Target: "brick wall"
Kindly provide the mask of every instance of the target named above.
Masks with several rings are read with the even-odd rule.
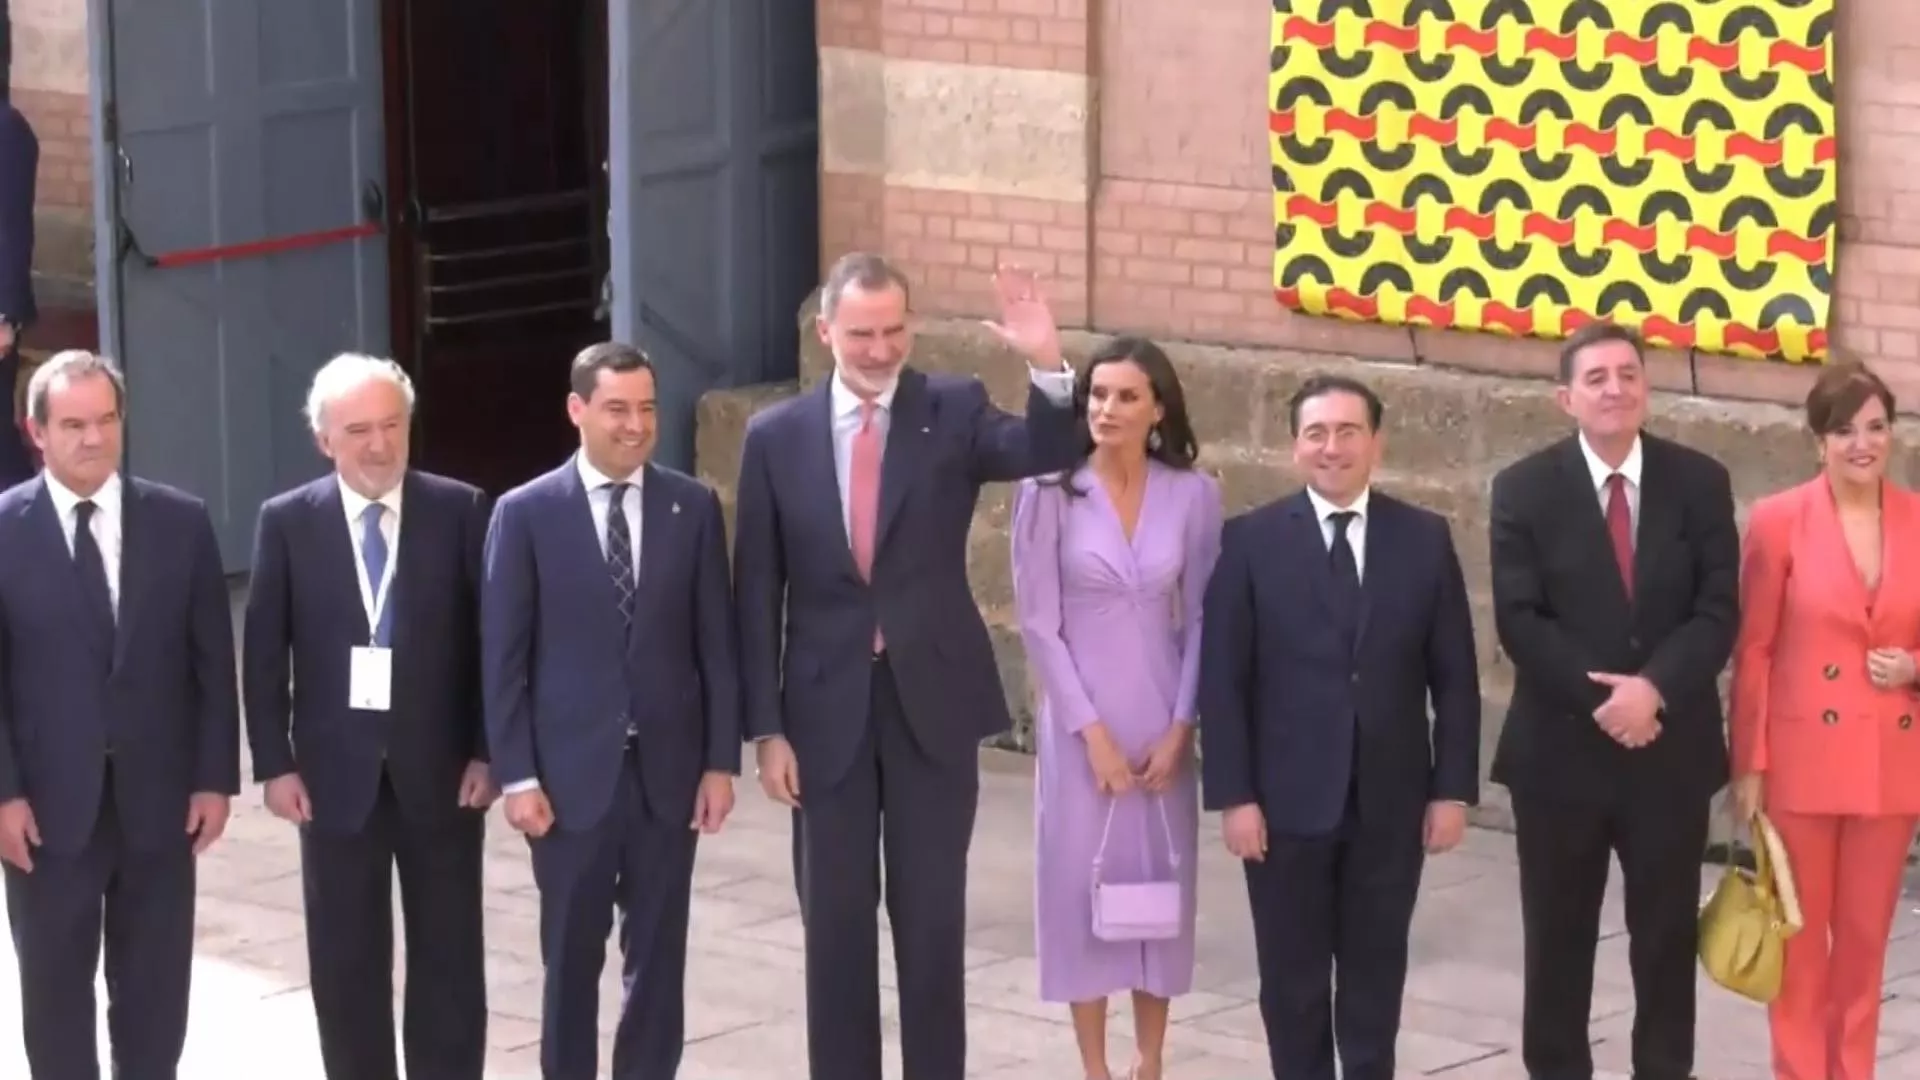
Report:
[[[1061,314],[1070,322],[1100,329],[1445,365],[1505,374],[1538,375],[1551,370],[1554,345],[1464,333],[1349,324],[1288,314],[1272,299],[1272,211],[1266,113],[1270,5],[1248,0],[822,0],[825,258],[857,246],[884,250],[903,260],[919,285],[918,304],[936,314],[982,314],[990,302],[985,275],[1002,258],[1030,262],[1054,278]],[[1839,0],[1835,49],[1840,98],[1842,223],[1834,327],[1836,344],[1873,362],[1910,400],[1920,400],[1920,5],[1910,0]],[[1038,71],[1084,80],[1080,170],[1048,150],[1023,154],[974,115],[962,115],[937,137],[922,129],[944,117],[925,103],[965,96],[1006,129],[1043,120],[1004,115],[1030,104]],[[1792,400],[1804,393],[1808,369],[1668,351],[1653,358],[1660,385],[1715,396]],[[1063,176],[1044,198],[1009,198],[1014,181],[1051,169]],[[869,55],[884,74],[834,79],[833,68],[851,54]],[[937,169],[915,158],[930,149],[942,157]],[[864,140],[864,153],[835,152]]]
[[[86,9],[87,0],[18,0],[10,5],[13,52],[10,97],[32,125],[41,144],[36,194],[35,268],[40,277],[43,326],[59,319],[58,309],[67,304],[90,305],[93,249],[91,133]],[[90,310],[74,313],[79,323],[92,323]]]

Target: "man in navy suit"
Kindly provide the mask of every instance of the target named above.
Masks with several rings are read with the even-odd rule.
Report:
[[[1342,1076],[1350,1080],[1392,1080],[1411,925],[1425,854],[1448,850],[1462,839],[1467,806],[1478,802],[1480,696],[1470,607],[1448,524],[1442,517],[1369,488],[1381,448],[1382,403],[1365,384],[1337,375],[1307,379],[1289,403],[1295,461],[1307,477],[1306,490],[1230,520],[1205,603],[1200,695],[1204,805],[1222,812],[1226,847],[1244,861],[1260,972],[1260,1003],[1275,1078],[1334,1080],[1336,1040]]]
[[[1034,384],[1024,420],[996,409],[978,379],[926,375],[904,367],[910,344],[908,284],[879,256],[854,253],[833,266],[822,293],[818,332],[835,356],[835,373],[814,391],[758,414],[747,427],[739,485],[735,553],[747,725],[766,792],[795,810],[796,874],[804,917],[810,1070],[813,1080],[879,1080],[882,1071],[877,935],[884,853],[885,902],[896,943],[904,1072],[914,1080],[957,1079],[965,1074],[966,1024],[963,979],[966,867],[977,804],[979,742],[1011,726],[992,646],[967,579],[967,538],[981,486],[1066,467],[1077,452],[1071,369],[1063,362],[1053,321],[1029,273],[1002,273],[1003,338],[1029,356]]]
[[[620,1080],[666,1080],[677,1073],[684,1039],[684,978],[692,877],[698,835],[718,832],[731,809],[740,760],[739,684],[723,515],[716,494],[690,477],[648,462],[656,442],[656,382],[649,359],[632,346],[605,342],[585,349],[573,361],[568,411],[581,436],[581,450],[561,467],[502,496],[495,509],[486,545],[483,622],[486,719],[496,779],[504,786],[508,822],[528,836],[541,903],[542,952],[545,965],[541,1063],[547,1080],[592,1080],[598,1066],[598,985],[614,913],[619,908],[625,995],[613,1045],[613,1076]]]
[[[91,1080],[100,1076],[94,983],[104,938],[113,1075],[124,1080],[171,1080],[186,1036],[194,931],[196,858],[222,835],[239,781],[239,722],[228,589],[212,522],[202,501],[169,487],[120,475],[125,382],[109,360],[76,349],[56,354],[37,369],[29,385],[29,428],[46,461],[42,477],[0,494],[0,680],[0,860],[4,860],[6,901],[21,981],[22,1018],[29,1071],[34,1080]]]
[[[10,103],[0,103],[0,391],[4,393],[6,423],[0,423],[0,490],[31,478],[36,468],[13,415],[13,397],[20,366],[19,340],[38,316],[31,274],[35,239],[34,208],[40,146],[28,119]]]
[[[484,813],[495,794],[489,781],[480,689],[478,594],[487,517],[485,496],[470,485],[407,468],[414,387],[393,361],[348,353],[323,366],[312,381],[306,412],[320,451],[334,462],[334,473],[268,500],[259,510],[244,630],[243,690],[254,772],[272,813],[299,827],[312,990],[326,1072],[334,1080],[397,1080],[392,995],[392,878],[398,868],[406,934],[405,1075],[422,1080],[480,1080],[485,1066],[487,1018],[482,911]]]

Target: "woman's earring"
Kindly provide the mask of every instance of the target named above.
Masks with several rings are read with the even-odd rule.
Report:
[[[1163,439],[1159,427],[1156,426],[1150,430],[1147,440],[1147,445],[1150,450],[1157,451],[1161,449],[1163,444]]]

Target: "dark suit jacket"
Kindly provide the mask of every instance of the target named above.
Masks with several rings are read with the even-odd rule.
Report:
[[[1357,763],[1362,814],[1415,814],[1433,800],[1478,801],[1481,702],[1470,607],[1448,524],[1441,516],[1374,491],[1369,495],[1360,624],[1349,655],[1333,615],[1331,561],[1319,520],[1304,490],[1228,521],[1205,605],[1199,702],[1204,806],[1213,810],[1258,803],[1274,833],[1322,835],[1341,825]]]
[[[131,846],[153,849],[183,842],[189,796],[196,792],[235,794],[239,791],[239,722],[229,595],[213,525],[201,500],[160,484],[123,477],[120,600],[111,650],[89,628],[78,575],[44,477],[0,493],[0,587],[0,801],[28,797],[46,848],[77,852],[92,836],[100,806],[105,766],[111,749],[120,828]]]
[[[244,630],[243,690],[255,779],[262,782],[298,770],[312,801],[315,829],[351,833],[364,826],[386,772],[404,811],[422,821],[456,814],[460,779],[468,761],[487,758],[480,692],[478,592],[487,519],[485,495],[467,484],[414,470],[402,480],[400,528],[391,591],[393,664],[390,712],[355,711],[348,704],[350,650],[371,641],[359,587],[359,571],[337,478],[331,474],[268,500],[259,510]]]
[[[1655,795],[1708,798],[1727,781],[1727,756],[1717,679],[1730,656],[1737,629],[1740,546],[1728,473],[1717,461],[1675,443],[1643,435],[1641,493],[1635,552],[1635,589],[1631,603],[1620,579],[1598,494],[1576,436],[1562,441],[1504,468],[1492,482],[1490,542],[1498,639],[1516,672],[1511,702],[1493,765],[1493,780],[1513,789],[1588,801]],[[1642,674],[1664,698],[1663,733],[1644,749],[1627,750],[1601,730],[1592,715],[1610,692],[1588,678],[1590,672]]]
[[[541,782],[562,829],[583,830],[597,825],[611,805],[626,754],[623,716],[631,716],[640,733],[639,764],[648,807],[657,820],[691,821],[697,782],[709,770],[738,774],[740,759],[739,681],[722,512],[716,493],[690,477],[659,465],[647,465],[641,487],[640,552],[631,639],[623,646],[616,594],[576,464],[568,463],[502,496],[494,511],[486,546],[482,612],[486,720],[496,782],[504,786],[532,778]]]
[[[805,786],[831,784],[846,772],[866,727],[869,710],[874,629],[880,627],[909,726],[924,752],[950,760],[977,754],[979,741],[1011,725],[990,637],[968,584],[968,535],[981,486],[1065,468],[1077,454],[1078,427],[1072,407],[1056,407],[1035,387],[1024,419],[995,408],[978,379],[902,371],[893,400],[882,467],[872,584],[862,580],[852,556],[835,472],[830,382],[754,416],[746,432],[738,492],[735,569],[749,737],[783,735],[793,743]]]
[[[34,215],[39,142],[27,119],[12,104],[0,104],[0,314],[19,327],[30,326],[38,317],[31,276],[35,238]]]

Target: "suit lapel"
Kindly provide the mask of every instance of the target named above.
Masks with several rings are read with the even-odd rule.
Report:
[[[565,536],[565,545],[573,550],[573,560],[590,583],[588,592],[602,597],[604,602],[591,604],[592,617],[603,622],[603,631],[610,640],[617,640],[621,631],[618,620],[618,603],[602,542],[596,530],[586,488],[579,474],[577,459],[569,459],[559,478],[565,506],[558,517]]]
[[[1291,526],[1287,542],[1293,553],[1289,561],[1302,568],[1314,594],[1329,616],[1338,617],[1339,606],[1334,595],[1330,559],[1321,525],[1304,488],[1290,498],[1287,509],[1287,519]]]
[[[430,512],[423,489],[415,481],[409,470],[403,477],[401,507],[398,523],[396,563],[387,604],[392,611],[390,648],[397,648],[404,636],[409,613],[413,607],[407,595],[411,585],[419,581],[424,571],[425,552],[434,546],[429,540],[422,540],[421,534],[431,528]]]
[[[1634,576],[1636,585],[1633,596],[1641,596],[1641,584],[1654,579],[1653,570],[1671,547],[1671,540],[1678,534],[1682,510],[1680,497],[1672,485],[1671,470],[1663,468],[1664,454],[1653,440],[1643,435],[1639,511],[1634,534]]]
[[[1810,517],[1809,526],[1816,535],[1821,549],[1829,554],[1823,561],[1827,569],[1826,578],[1834,594],[1833,610],[1870,626],[1873,597],[1868,590],[1852,554],[1831,493],[1823,479],[1805,502],[1805,513]],[[1889,518],[1895,500],[1883,498],[1882,536],[1889,537],[1897,535]],[[1889,555],[1892,549],[1883,539],[1882,554],[1881,592],[1886,588]]]
[[[338,481],[329,477],[313,489],[308,505],[314,520],[314,531],[325,565],[334,568],[326,575],[343,583],[341,605],[347,616],[347,621],[361,638],[355,645],[365,644],[371,636],[359,590],[361,568],[355,556]]]
[[[1376,596],[1382,592],[1381,578],[1390,572],[1392,561],[1384,552],[1389,533],[1393,528],[1391,511],[1387,502],[1376,490],[1369,495],[1363,547],[1363,562],[1360,584],[1359,608],[1354,638],[1356,653],[1365,639]]]
[[[846,523],[847,517],[846,505],[840,493],[834,439],[835,420],[831,392],[832,378],[821,380],[810,405],[807,430],[799,441],[796,465],[802,475],[802,490],[824,492],[824,498],[805,500],[805,505],[822,514],[831,514],[831,520],[822,525],[840,542],[828,545],[841,553],[838,565],[841,572],[858,581],[857,568],[853,560]]]
[[[154,550],[154,541],[146,535],[148,507],[139,488],[131,478],[123,476],[121,482],[121,532],[119,548],[119,586],[113,650],[113,667],[117,670],[124,662],[129,640],[143,611],[153,560],[161,555]]]
[[[659,580],[659,568],[663,563],[679,529],[682,508],[666,491],[657,470],[651,464],[644,469],[640,495],[640,548],[638,557],[635,608],[636,623],[643,603]]]
[[[920,473],[921,460],[926,446],[925,429],[930,427],[924,375],[911,370],[902,371],[893,401],[884,451],[874,547],[876,556],[883,547],[891,525],[897,518],[914,480]]]
[[[1630,611],[1632,606],[1619,570],[1599,495],[1577,435],[1562,442],[1558,465],[1563,478],[1561,486],[1568,519],[1573,525],[1570,538],[1584,549],[1583,554],[1595,574],[1607,583],[1600,588],[1616,599],[1622,610]],[[1649,501],[1645,484],[1648,473],[1643,461],[1641,503],[1642,523]],[[1636,536],[1636,579],[1640,575],[1637,551],[1639,544]]]

